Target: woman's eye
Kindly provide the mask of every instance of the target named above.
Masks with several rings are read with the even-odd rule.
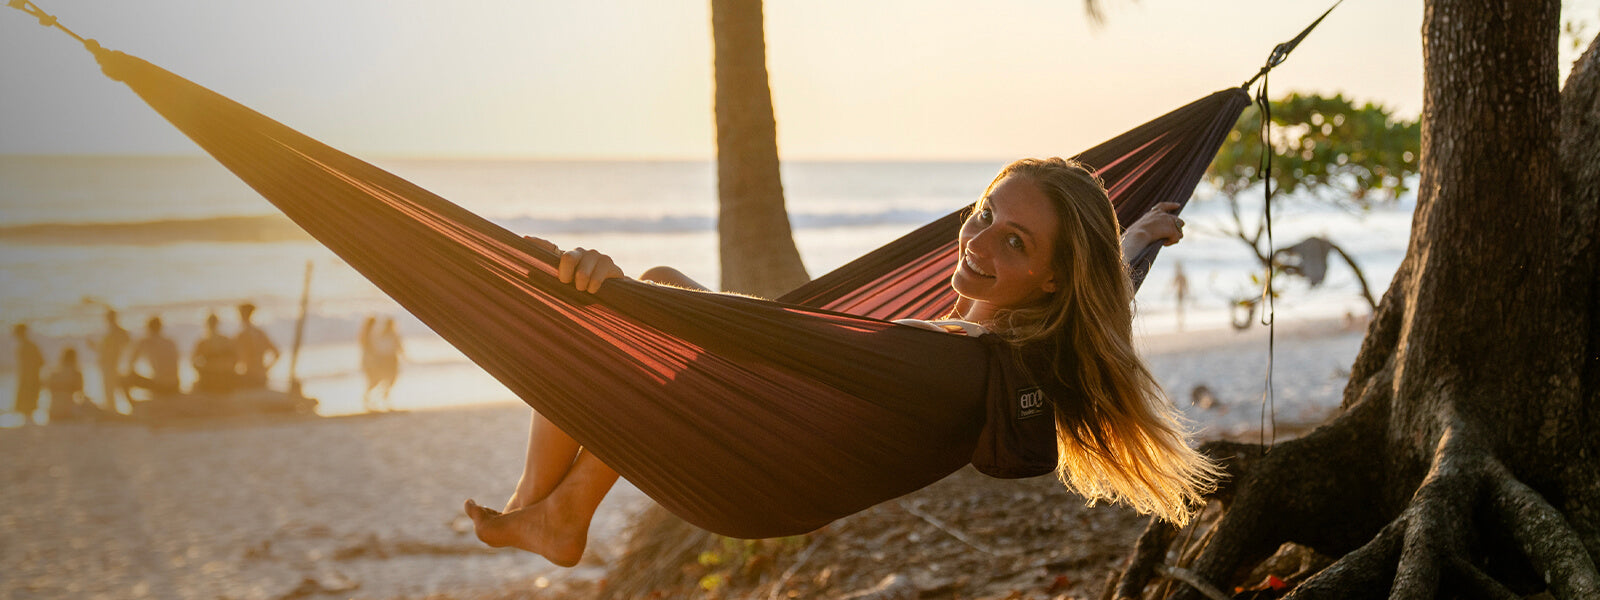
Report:
[[[979,219],[985,223],[992,222],[993,218],[992,210],[988,208],[984,208],[979,211]]]
[[[1022,239],[1015,234],[1007,236],[1006,240],[1007,244],[1014,249],[1019,250],[1024,249],[1024,244]]]

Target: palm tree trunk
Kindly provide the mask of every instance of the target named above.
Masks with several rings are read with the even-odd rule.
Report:
[[[773,298],[809,280],[794,242],[786,210],[779,168],[774,114],[766,67],[762,4],[760,0],[713,0],[711,4],[715,57],[715,109],[717,132],[719,197],[720,203],[719,226],[722,289]]]

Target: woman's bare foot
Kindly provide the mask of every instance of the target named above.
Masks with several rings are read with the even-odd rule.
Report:
[[[541,555],[558,566],[573,567],[579,562],[586,547],[589,519],[565,519],[545,501],[503,513],[479,505],[470,499],[465,502],[465,512],[473,520],[477,538],[491,547],[513,547]]]

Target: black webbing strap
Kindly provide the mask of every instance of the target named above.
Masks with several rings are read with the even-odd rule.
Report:
[[[1276,435],[1275,412],[1275,398],[1272,379],[1275,348],[1275,294],[1273,288],[1273,278],[1274,268],[1271,257],[1275,255],[1272,225],[1272,179],[1271,111],[1268,93],[1268,74],[1272,69],[1285,61],[1289,55],[1343,0],[1338,1],[1292,39],[1275,46],[1261,69],[1240,87],[1247,89],[1258,80],[1261,82],[1255,95],[1256,104],[1260,107],[1262,156],[1258,173],[1263,181],[1265,226],[1268,244],[1268,260],[1262,295],[1266,307],[1262,314],[1262,323],[1268,327],[1268,357],[1258,433],[1263,447],[1269,451]],[[1273,426],[1272,440],[1267,439],[1266,428],[1269,415]]]
[[[1257,74],[1240,86],[1247,89],[1258,79],[1262,78],[1273,68],[1285,61],[1288,56],[1309,33],[1335,8],[1343,1],[1339,0],[1295,37],[1289,41],[1278,44],[1269,55],[1265,64]]]

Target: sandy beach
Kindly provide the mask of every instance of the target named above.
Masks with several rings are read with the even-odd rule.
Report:
[[[529,409],[509,403],[388,414],[261,422],[227,422],[158,429],[129,425],[69,425],[0,430],[0,532],[0,598],[226,598],[235,599],[336,598],[418,598],[445,592],[456,598],[520,585],[529,589],[574,578],[598,578],[617,555],[629,518],[650,501],[624,482],[602,507],[584,564],[564,571],[529,553],[490,550],[477,542],[459,508],[467,497],[495,507],[504,502],[520,470]],[[1257,438],[1267,361],[1266,329],[1219,331],[1142,336],[1140,344],[1154,372],[1207,437]],[[1318,422],[1337,408],[1345,374],[1359,347],[1362,331],[1331,321],[1279,326],[1273,356],[1276,422],[1284,433]],[[1196,385],[1208,388],[1215,402],[1209,409],[1190,405]]]
[[[0,451],[10,458],[0,469],[5,486],[0,511],[0,598],[185,598],[278,599],[332,594],[347,598],[416,597],[441,590],[466,591],[540,577],[594,576],[586,566],[556,574],[555,566],[529,553],[492,551],[478,543],[460,507],[468,496],[495,507],[504,502],[520,472],[529,408],[509,404],[291,422],[154,429],[130,425],[73,425],[0,430]],[[622,484],[597,522],[593,561],[603,561],[616,531],[645,498]]]

